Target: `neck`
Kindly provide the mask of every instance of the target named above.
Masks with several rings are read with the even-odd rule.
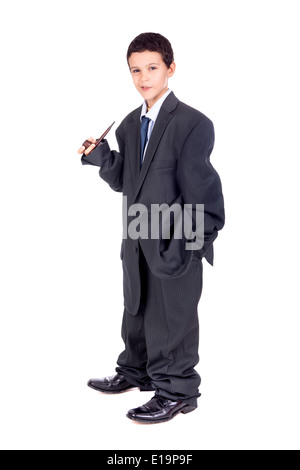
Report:
[[[161,97],[165,95],[164,94],[168,91],[168,85],[159,95],[152,100],[150,100],[146,101],[147,106],[148,110],[149,111]]]

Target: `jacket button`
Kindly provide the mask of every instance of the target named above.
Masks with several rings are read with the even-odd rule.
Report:
[[[135,247],[135,253],[139,253],[137,252],[139,251],[137,247]]]

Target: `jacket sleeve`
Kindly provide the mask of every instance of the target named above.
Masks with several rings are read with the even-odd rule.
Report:
[[[213,123],[207,118],[195,125],[185,142],[180,155],[178,165],[178,177],[182,192],[183,200],[184,204],[193,204],[193,210],[192,215],[193,223],[193,227],[196,227],[196,204],[204,204],[204,246],[198,251],[200,258],[205,257],[213,265],[213,255],[208,255],[213,249],[213,243],[218,235],[218,231],[223,228],[225,221],[225,217],[224,202],[220,177],[212,165],[210,160],[210,156],[214,148],[215,136]]]
[[[117,192],[123,192],[123,177],[124,155],[125,148],[124,147],[124,143],[117,131],[116,136],[120,151],[111,151],[107,141],[105,140],[88,155],[83,154],[81,161],[83,165],[92,165],[100,167],[99,175],[105,182],[107,182],[112,189]]]

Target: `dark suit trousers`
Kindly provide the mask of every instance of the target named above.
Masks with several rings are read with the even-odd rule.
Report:
[[[122,329],[122,337],[125,343],[125,351],[119,356],[117,371],[125,376],[129,382],[144,389],[153,387],[158,395],[176,401],[183,401],[193,406],[197,406],[197,401],[201,379],[195,368],[199,361],[199,330],[198,305],[202,291],[202,285],[203,267],[201,259],[194,257],[186,274],[178,278],[172,279],[161,279],[153,275],[140,248],[139,262],[142,291],[140,307],[137,316],[132,316],[125,308]]]

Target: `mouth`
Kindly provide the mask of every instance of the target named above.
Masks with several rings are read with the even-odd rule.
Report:
[[[150,90],[151,88],[152,87],[147,87],[143,86],[141,87],[144,93],[145,92],[146,92]]]

